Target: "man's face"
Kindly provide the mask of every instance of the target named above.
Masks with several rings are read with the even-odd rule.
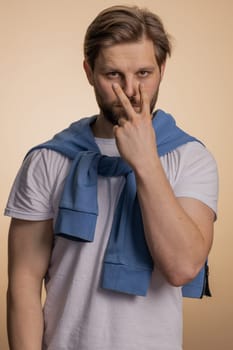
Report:
[[[115,94],[112,87],[113,82],[119,83],[132,105],[136,112],[140,112],[141,108],[141,104],[139,88],[139,84],[143,83],[146,92],[150,100],[150,108],[152,112],[156,103],[160,84],[164,68],[163,65],[159,70],[155,55],[154,46],[152,41],[145,38],[138,42],[119,44],[101,50],[95,62],[93,71],[86,65],[85,67],[89,81],[94,88],[96,99],[100,109],[100,115],[108,122],[115,125],[120,117],[126,117],[124,111]]]

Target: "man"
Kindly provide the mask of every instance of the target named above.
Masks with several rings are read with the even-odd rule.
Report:
[[[163,111],[153,112],[165,67],[166,59],[171,51],[169,39],[159,18],[150,12],[136,7],[115,6],[101,12],[91,24],[86,33],[84,48],[84,67],[89,83],[93,86],[99,108],[99,114],[75,123],[50,141],[31,150],[25,159],[13,186],[6,209],[6,215],[13,217],[9,234],[8,328],[10,348],[14,350],[38,349],[55,350],[67,349],[74,350],[113,349],[120,350],[178,350],[182,349],[182,295],[200,297],[205,294],[204,285],[206,279],[202,272],[213,240],[213,224],[216,213],[217,191],[217,173],[214,159],[202,144],[176,127],[173,119]],[[47,293],[43,312],[41,304],[41,290],[44,279]],[[202,279],[201,291],[196,291],[195,282],[197,277]]]

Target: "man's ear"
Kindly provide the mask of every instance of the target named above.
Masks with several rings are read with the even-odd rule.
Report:
[[[166,61],[165,61],[161,64],[160,69],[160,78],[161,76],[160,81],[162,81],[164,74],[166,65]]]
[[[85,71],[87,78],[91,86],[92,85],[93,87],[93,71],[90,66],[86,60],[84,60],[83,63],[83,67]]]

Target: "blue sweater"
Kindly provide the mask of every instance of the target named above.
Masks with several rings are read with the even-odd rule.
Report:
[[[53,139],[33,148],[30,152],[39,148],[51,149],[60,153],[72,160],[71,168],[66,179],[59,207],[58,215],[55,225],[55,234],[71,239],[93,242],[98,211],[97,196],[97,181],[98,175],[105,176],[124,176],[126,181],[117,206],[103,264],[102,287],[116,291],[137,295],[145,296],[149,285],[153,268],[153,262],[145,240],[142,219],[136,191],[135,177],[133,171],[121,157],[109,157],[101,154],[93,136],[90,125],[97,117],[93,116],[73,123],[70,127],[55,135]],[[172,117],[159,109],[154,115],[152,122],[156,135],[158,154],[162,156],[169,152],[186,143],[197,140],[177,127],[175,121]],[[183,296],[198,298],[208,294],[207,262],[198,275],[193,281],[182,288]]]

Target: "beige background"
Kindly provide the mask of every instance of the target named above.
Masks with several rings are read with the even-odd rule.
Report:
[[[233,145],[232,139],[233,125],[232,120],[233,44],[233,0],[144,0],[136,3],[150,8],[162,17],[167,28],[174,38],[174,48],[173,57],[167,62],[167,70],[161,89],[158,106],[174,114],[179,124],[194,135],[202,139],[215,156],[219,165],[220,183],[219,218],[216,225],[215,241],[210,257],[213,298],[200,301],[194,300],[184,300],[184,350],[229,350],[233,349],[233,309],[232,208],[233,191],[231,182],[233,175],[232,157],[230,153]],[[97,111],[92,89],[88,85],[82,69],[82,42],[86,27],[98,12],[106,7],[117,3],[113,1],[75,0],[10,0],[0,0],[0,83],[1,159],[0,208],[2,213],[14,177],[24,155],[28,148],[48,138],[74,120]],[[5,315],[5,296],[7,280],[6,258],[7,254],[7,234],[9,219],[1,216],[0,286],[0,346],[1,350],[7,350]]]

